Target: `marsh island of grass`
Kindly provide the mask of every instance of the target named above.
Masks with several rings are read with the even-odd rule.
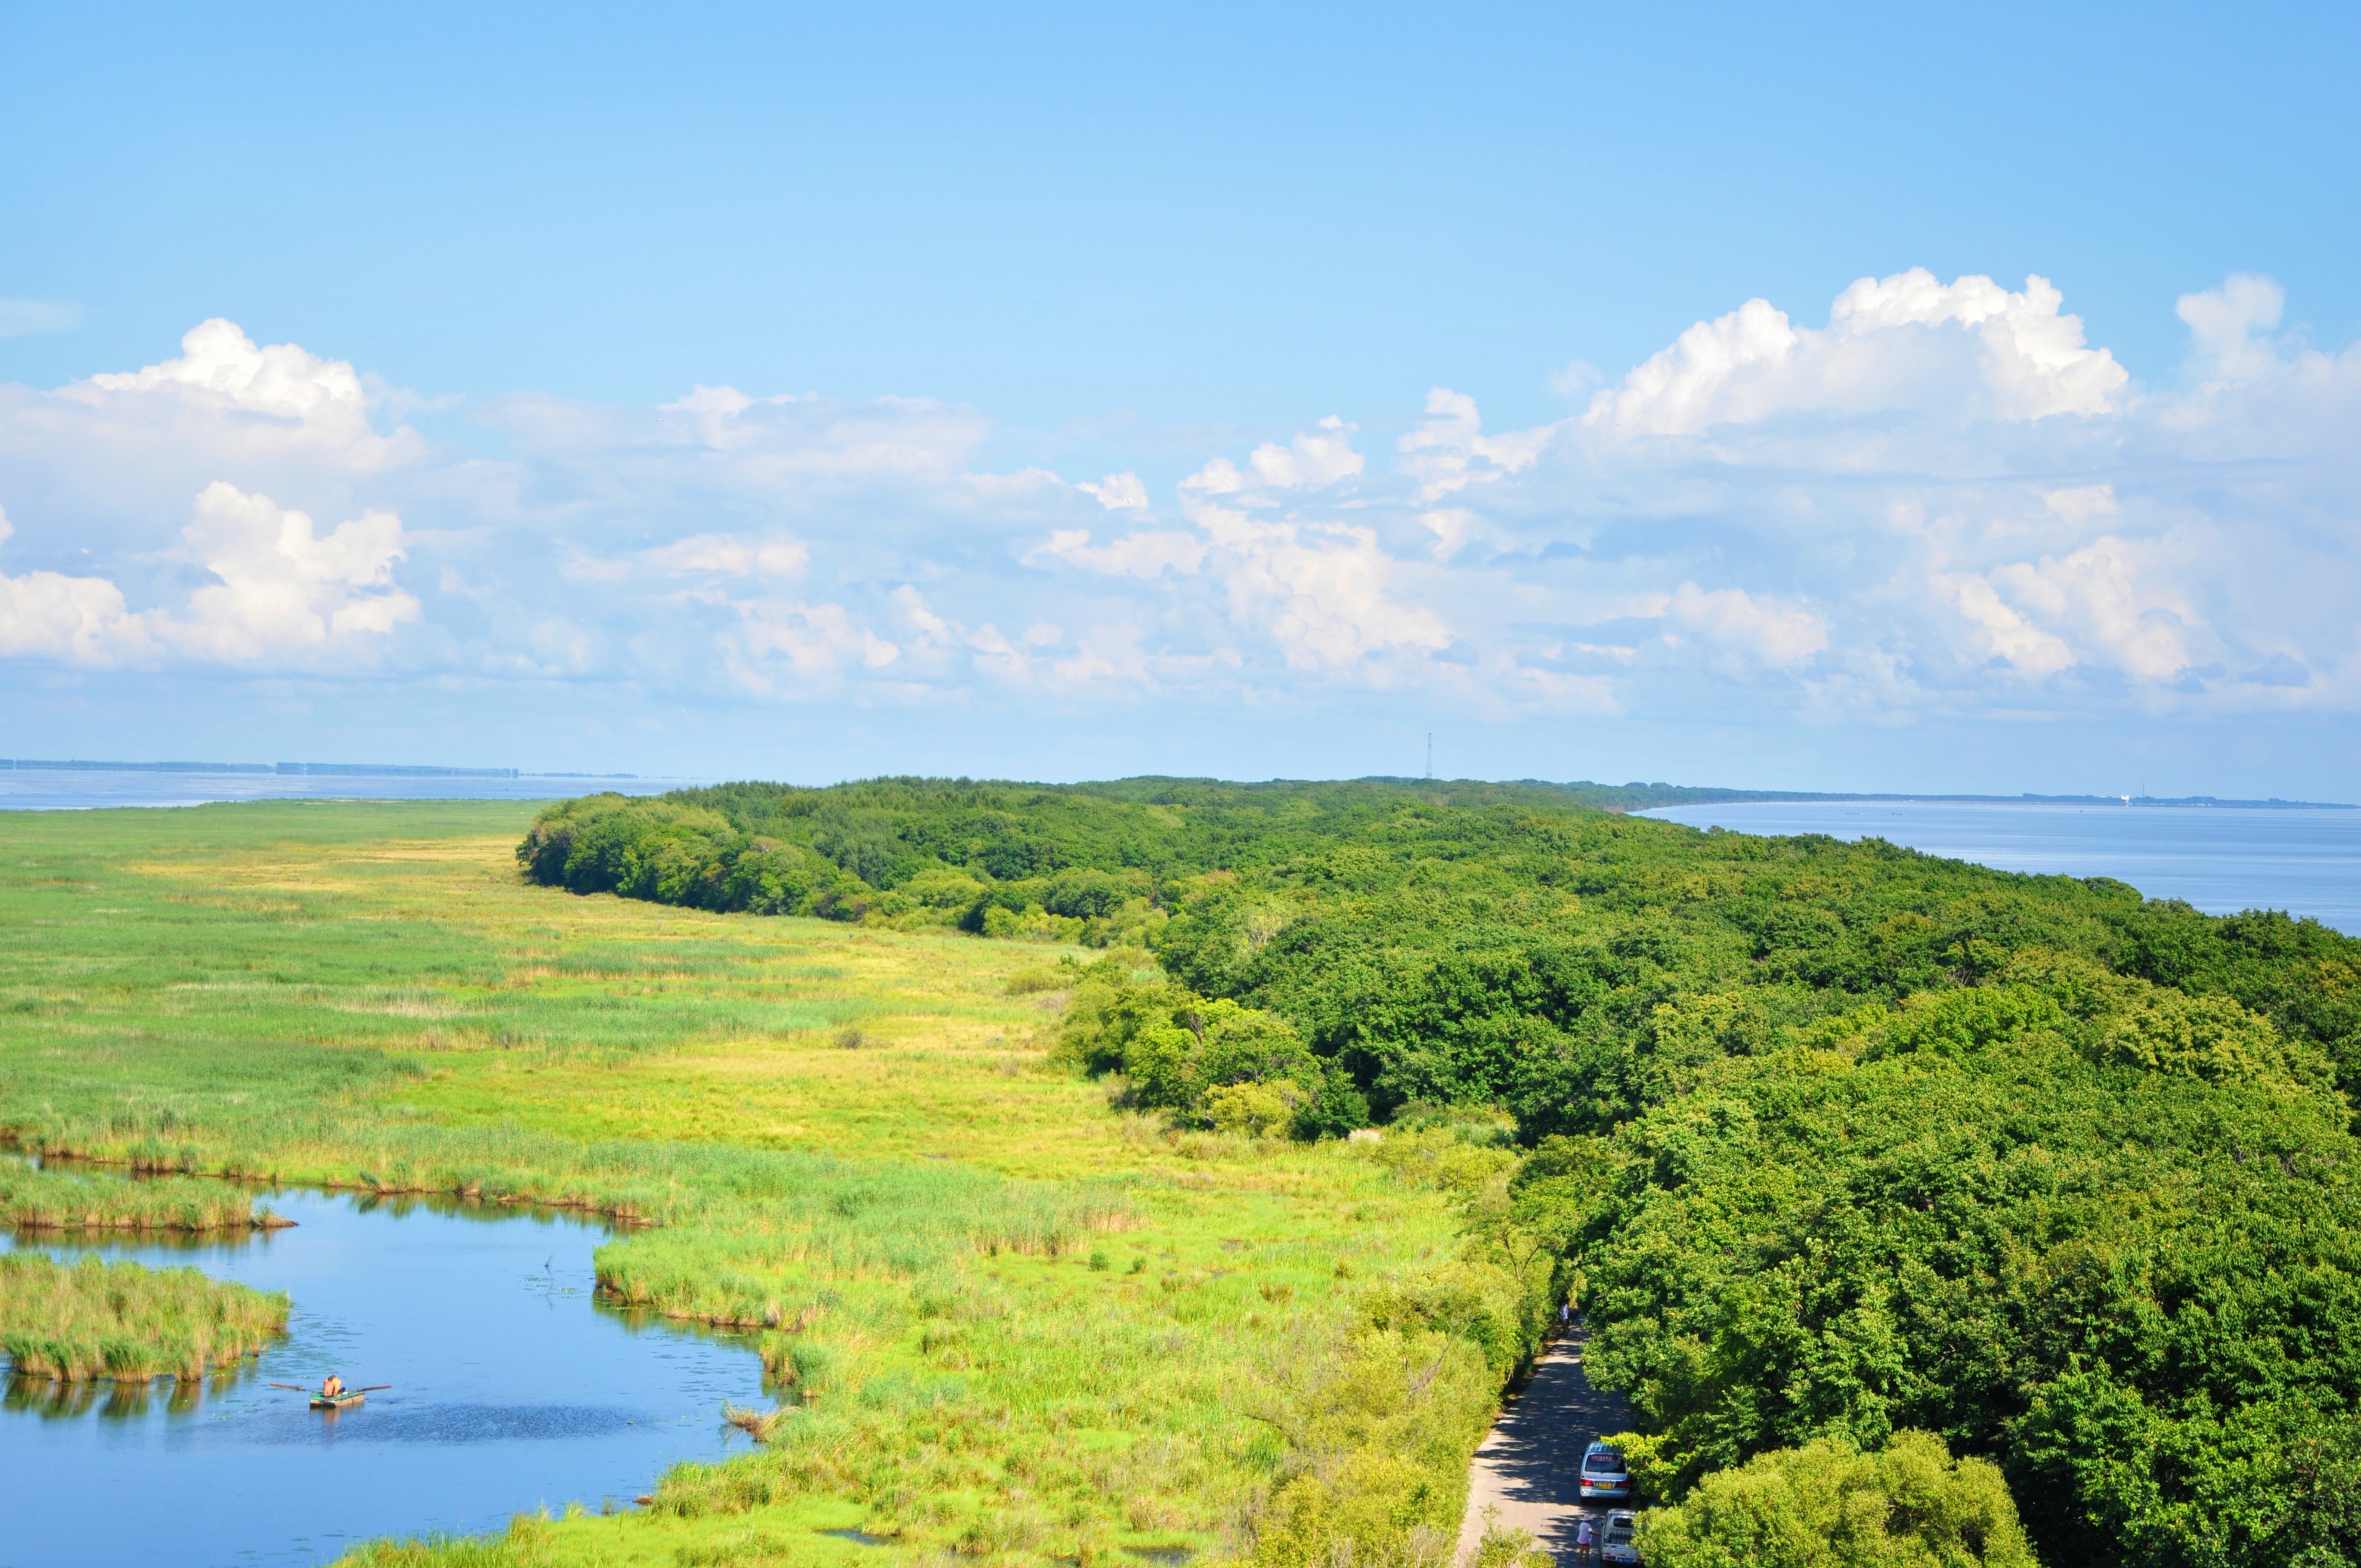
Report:
[[[0,1162],[0,1224],[23,1233],[155,1232],[194,1235],[278,1228],[283,1222],[250,1192],[228,1187],[219,1180],[177,1176],[129,1180],[106,1168],[39,1168],[28,1163]]]
[[[210,1277],[192,1268],[149,1269],[137,1263],[84,1257],[69,1266],[35,1252],[0,1253],[0,1349],[13,1376],[68,1381],[144,1382],[162,1375],[191,1382],[252,1355],[285,1332],[291,1308],[289,1297]]]

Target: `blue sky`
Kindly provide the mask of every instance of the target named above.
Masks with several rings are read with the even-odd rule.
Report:
[[[16,754],[362,757],[823,779],[873,772],[1337,773],[1416,771],[1429,729],[1448,773],[1857,787],[2351,794],[2361,674],[2358,466],[2361,16],[2349,7],[1812,8],[813,8],[116,11],[16,5],[0,18],[0,746]]]

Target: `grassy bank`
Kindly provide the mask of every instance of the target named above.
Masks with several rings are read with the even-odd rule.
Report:
[[[1048,1059],[1062,1004],[1044,946],[675,909],[522,885],[511,855],[533,808],[495,804],[296,804],[0,818],[0,917],[32,938],[0,950],[0,1131],[22,1146],[192,1172],[564,1203],[642,1222],[599,1250],[601,1280],[663,1312],[757,1325],[793,1406],[760,1454],[668,1475],[639,1515],[555,1520],[531,1546],[546,1562],[883,1561],[950,1548],[1005,1560],[1115,1559],[1121,1546],[1187,1546],[1298,1562],[1353,1538],[1381,1558],[1455,1523],[1460,1470],[1532,1311],[1531,1262],[1462,1254],[1459,1207],[1505,1179],[1510,1157],[1448,1128],[1375,1150],[1185,1133],[1110,1109],[1106,1091]],[[896,1544],[863,1549],[816,1531],[857,1525]]]
[[[209,1277],[192,1268],[151,1270],[137,1264],[88,1258],[65,1266],[38,1253],[0,1254],[0,1348],[15,1375],[73,1382],[142,1382],[163,1375],[192,1382],[257,1352],[284,1332],[290,1311],[289,1298]]]

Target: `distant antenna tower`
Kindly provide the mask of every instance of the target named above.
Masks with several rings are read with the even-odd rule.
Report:
[[[1426,755],[1424,777],[1430,782],[1433,778],[1433,736],[1431,731],[1426,733]]]

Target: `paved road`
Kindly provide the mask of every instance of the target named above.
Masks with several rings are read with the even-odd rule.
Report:
[[[1555,1342],[1543,1354],[1529,1385],[1508,1403],[1471,1464],[1469,1497],[1457,1547],[1457,1562],[1469,1560],[1485,1530],[1488,1508],[1499,1529],[1529,1530],[1538,1549],[1551,1552],[1568,1568],[1575,1563],[1573,1539],[1576,1520],[1586,1512],[1603,1523],[1604,1505],[1583,1506],[1578,1499],[1578,1469],[1586,1445],[1598,1437],[1630,1429],[1630,1410],[1622,1397],[1592,1388],[1582,1369],[1580,1332]]]

